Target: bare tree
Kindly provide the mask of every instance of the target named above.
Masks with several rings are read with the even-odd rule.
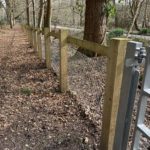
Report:
[[[26,8],[27,20],[27,25],[30,26],[30,14],[29,16],[30,12],[29,5],[29,0],[26,0]]]
[[[12,0],[5,0],[6,6],[6,12],[8,21],[10,25],[10,28],[13,28],[13,12],[14,14],[12,6],[13,5]]]
[[[108,1],[106,0],[86,0],[85,20],[84,35],[84,40],[86,40],[94,42],[99,43],[101,44],[103,41],[104,40],[107,26],[107,21],[108,17],[107,15],[106,8],[105,10]],[[87,50],[81,49],[79,49],[79,51],[89,56],[95,56],[95,53],[91,52]]]
[[[52,10],[51,6],[52,6],[51,0],[47,0],[47,3],[45,11],[44,25],[44,27],[48,27],[51,28],[51,15],[52,17],[51,13],[52,15]]]
[[[147,28],[148,27],[147,20],[147,16],[148,4],[148,0],[145,0],[144,14],[142,26],[142,28]]]
[[[35,0],[32,0],[33,13],[33,26],[35,29],[36,25],[36,21],[35,8]]]
[[[130,33],[131,33],[134,26],[135,26],[137,30],[140,30],[137,25],[137,19],[139,15],[142,4],[144,1],[145,0],[139,0],[134,2],[133,0],[132,4],[133,2],[132,7],[134,7],[135,11],[135,14],[132,10],[131,8],[131,11],[133,16],[133,20],[129,30],[127,36],[128,37]]]
[[[39,13],[38,22],[38,26],[41,30],[43,22],[44,18],[44,4],[45,6],[44,0],[40,0],[39,3],[39,9],[40,7]]]

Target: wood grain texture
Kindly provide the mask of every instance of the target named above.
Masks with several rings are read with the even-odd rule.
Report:
[[[107,77],[106,82],[107,80],[106,86],[105,97],[104,101],[103,118],[102,132],[101,143],[101,149],[104,150],[113,150],[114,138],[115,137],[116,123],[117,116],[119,103],[120,97],[121,89],[123,74],[124,61],[126,52],[126,48],[128,40],[126,39],[112,39],[110,47],[110,52],[108,60],[107,69]]]
[[[76,37],[69,36],[67,40],[68,42],[68,43],[76,45],[82,48],[84,48],[91,51],[96,53],[100,55],[107,56],[109,55],[109,50],[107,46],[100,45],[100,44],[88,41],[75,38]]]
[[[60,33],[60,38],[59,36],[60,42],[60,88],[61,92],[66,92],[68,89],[68,59],[67,61],[68,57],[67,56],[68,46],[67,42],[68,32],[67,30],[61,30],[59,31]]]
[[[50,36],[48,36],[46,35],[50,32],[49,28],[45,28],[44,31],[45,47],[45,52],[46,64],[47,68],[51,68],[51,56],[52,58],[51,54],[52,56],[51,51],[51,43]]]
[[[38,55],[41,60],[42,60],[42,48],[41,37],[41,33],[39,31],[37,34],[37,41],[38,51]]]

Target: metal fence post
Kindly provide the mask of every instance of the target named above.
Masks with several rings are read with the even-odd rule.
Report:
[[[137,150],[139,147],[140,138],[143,134],[149,141],[150,139],[150,128],[147,126],[145,124],[144,119],[145,121],[145,116],[147,104],[147,102],[150,96],[150,47],[148,47],[146,53],[147,51],[147,57],[145,53],[144,55],[145,48],[143,48],[141,49],[143,53],[142,57],[146,56],[144,72],[143,78],[141,91],[139,100],[137,108],[137,114],[135,122],[135,125],[136,123],[133,137],[132,149],[134,150]]]

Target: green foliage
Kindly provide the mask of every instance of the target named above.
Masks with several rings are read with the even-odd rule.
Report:
[[[112,2],[110,0],[105,6],[105,10],[107,17],[114,17],[116,13],[116,8]]]
[[[121,28],[117,28],[113,30],[110,32],[109,31],[108,38],[110,39],[116,37],[118,37],[123,36],[124,32],[125,31]]]
[[[20,91],[21,93],[22,94],[29,96],[30,96],[32,92],[31,89],[30,89],[26,87],[23,88],[22,87]]]
[[[139,30],[139,34],[144,35],[150,35],[150,29],[146,28],[143,28],[140,32]]]

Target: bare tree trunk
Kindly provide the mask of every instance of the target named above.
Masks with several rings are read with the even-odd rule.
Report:
[[[10,20],[10,27],[12,30],[13,26],[13,2],[14,1],[10,0],[10,6],[9,10]]]
[[[134,23],[134,26],[137,31],[140,31],[140,29],[138,25],[138,16],[140,15],[138,15]]]
[[[28,14],[30,14],[29,10],[30,12],[29,5],[29,0],[26,0],[26,9],[27,21],[27,25],[30,26],[30,15]]]
[[[80,26],[84,25],[83,24],[83,15],[81,11],[80,13]]]
[[[15,24],[15,0],[12,1],[12,5],[13,17],[13,27]]]
[[[74,5],[74,1],[72,0],[70,0],[70,6],[72,14],[72,24],[75,25],[75,18]]]
[[[40,0],[39,4],[40,3],[39,17],[38,20],[38,26],[41,30],[43,22],[44,18],[44,7],[45,3],[44,5],[44,0]]]
[[[13,26],[13,13],[12,4],[11,2],[10,7],[9,13],[10,21],[9,19],[10,23],[10,27],[12,30]]]
[[[137,22],[137,19],[139,15],[140,10],[141,6],[144,0],[139,0],[138,4],[137,4],[137,7],[134,15],[133,20],[127,35],[127,38],[129,35],[132,32],[134,25],[137,25],[136,21]],[[137,26],[136,26],[137,27]]]
[[[86,0],[86,4],[85,19],[84,37],[84,40],[86,40],[98,43],[102,43],[105,37],[107,21],[107,16],[105,10],[106,0]],[[95,56],[95,53],[91,52],[87,50],[79,49],[79,51],[89,56]]]
[[[144,15],[142,26],[142,28],[147,28],[147,12],[148,4],[148,0],[146,0],[145,4]]]
[[[7,19],[10,25],[10,28],[13,28],[13,23],[12,19],[13,21],[12,14],[12,1],[8,0],[5,0],[6,5],[6,9]]]
[[[116,8],[115,21],[115,27],[118,27],[118,17],[117,10]],[[112,0],[113,2],[114,7],[116,7],[116,0]]]
[[[51,28],[51,17],[52,11],[51,4],[51,0],[47,0],[47,5],[46,12],[45,16],[44,27],[49,27],[50,30]]]
[[[86,7],[85,20],[85,24],[84,39],[87,40],[92,41],[97,43],[101,43],[103,42],[106,30],[107,19],[106,16],[104,8],[106,3],[105,0],[96,0],[90,1],[92,0],[86,0]]]
[[[33,12],[33,26],[35,29],[36,25],[36,21],[35,10],[35,0],[32,0]]]

